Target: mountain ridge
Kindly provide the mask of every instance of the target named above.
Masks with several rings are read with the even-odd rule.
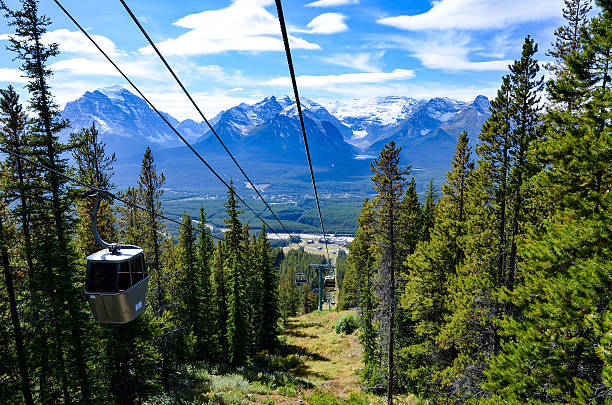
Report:
[[[363,183],[369,179],[369,159],[363,156],[376,156],[385,143],[394,140],[402,149],[402,160],[426,169],[423,173],[439,179],[449,164],[458,134],[464,129],[471,135],[473,144],[480,128],[488,116],[489,100],[483,96],[477,96],[471,103],[441,97],[423,100],[400,96],[386,96],[320,103],[307,98],[301,98],[304,119],[313,163],[322,182],[329,181],[337,191],[365,190]],[[144,100],[120,86],[112,86],[85,92],[80,98],[66,104],[61,116],[71,121],[73,130],[95,124],[108,149],[125,159],[117,163],[117,174],[131,181],[137,166],[133,162],[148,145],[155,150],[173,186],[185,187],[211,179],[206,176],[198,179],[182,180],[178,173],[194,169],[186,148],[174,133]],[[308,185],[308,172],[302,169],[306,163],[303,141],[295,101],[287,95],[280,97],[270,96],[252,104],[242,103],[222,111],[209,121],[217,134],[250,175],[260,182],[281,182]],[[189,119],[181,121],[162,111],[164,116],[205,158],[216,162],[222,172],[239,177],[224,150],[205,123]]]

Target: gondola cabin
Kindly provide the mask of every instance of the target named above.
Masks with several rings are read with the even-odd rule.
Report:
[[[108,249],[101,250],[87,257],[87,270],[85,288],[85,295],[89,302],[96,321],[102,323],[120,324],[129,322],[135,319],[145,310],[146,294],[149,278],[144,259],[143,250],[135,246],[123,246],[113,253]]]
[[[327,291],[333,291],[335,288],[335,276],[333,275],[329,275],[331,276],[325,276],[324,281],[324,289]]]

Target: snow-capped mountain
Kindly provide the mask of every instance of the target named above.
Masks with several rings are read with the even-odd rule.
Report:
[[[352,134],[346,141],[363,150],[379,148],[391,138],[414,139],[425,137],[440,128],[447,131],[455,140],[460,131],[464,129],[470,133],[478,131],[488,116],[489,101],[485,96],[478,96],[473,102],[469,103],[454,100],[447,98],[433,98],[428,101],[415,99],[407,97],[389,96],[360,98],[346,101],[336,101],[324,103],[325,107],[345,125],[351,129]],[[466,125],[461,128],[461,123]]]
[[[301,100],[312,158],[319,180],[333,185],[334,189],[349,190],[357,185],[362,190],[369,189],[369,160],[362,157],[376,155],[387,142],[394,140],[402,149],[402,160],[419,167],[432,169],[427,174],[440,177],[447,169],[459,133],[465,129],[471,136],[471,143],[477,142],[476,136],[489,114],[489,100],[482,95],[469,103],[443,98],[424,100],[395,97],[372,97],[352,100],[319,103],[306,98]],[[183,173],[194,170],[201,172],[201,162],[191,157],[189,152],[172,131],[145,101],[120,86],[112,86],[84,93],[78,100],[67,103],[61,117],[71,120],[71,132],[95,124],[110,152],[116,152],[118,157],[117,174],[126,183],[132,182],[142,153],[147,145],[154,147],[160,166],[164,168],[169,181],[184,187],[202,185],[208,187],[217,181],[204,175],[186,178]],[[306,170],[303,139],[295,101],[289,96],[277,97],[271,96],[253,104],[243,103],[221,112],[209,121],[216,132],[249,174],[259,181],[277,184],[309,184],[309,174]],[[206,124],[189,119],[180,122],[168,114],[163,113],[164,117],[210,161],[227,176],[237,178],[241,177]]]
[[[368,147],[373,142],[372,140],[380,129],[390,125],[394,125],[408,117],[418,105],[422,104],[424,101],[407,97],[395,96],[389,96],[385,97],[374,97],[358,98],[350,100],[336,100],[329,102],[323,103],[326,109],[346,126],[350,128],[351,133],[347,140],[348,142],[361,149]]]
[[[71,124],[70,132],[85,127],[90,127],[94,124],[111,150],[117,151],[124,147],[129,149],[142,148],[149,144],[164,147],[180,145],[180,141],[173,132],[144,100],[120,86],[111,86],[84,93],[79,99],[67,103],[62,112],[62,117],[69,120]],[[169,114],[163,113],[165,118],[183,134],[187,139],[192,141],[204,135],[204,125],[191,120],[180,122]]]

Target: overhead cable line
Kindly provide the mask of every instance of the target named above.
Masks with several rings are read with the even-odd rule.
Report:
[[[120,74],[134,89],[168,126],[212,173],[224,185],[237,197],[239,201],[259,218],[265,226],[266,226],[281,239],[283,238],[252,208],[240,197],[237,193],[212,167],[192,146],[176,129],[167,119],[152,103],[129,78],[107,54],[98,44],[76,20],[63,6],[58,0],[53,0],[58,6],[79,29],[113,66]]]
[[[305,147],[315,196],[320,222],[326,249],[328,258],[332,260],[329,254],[328,243],[322,217],[318,194],[311,159],[306,133],[302,111],[294,69],[291,54],[289,43],[288,36],[281,4],[281,0],[275,0],[286,55],[289,69],[299,117]]]
[[[35,161],[15,152],[8,150],[4,147],[0,147],[0,151],[27,162],[47,171],[57,175],[69,181],[96,192],[102,191],[110,197],[127,205],[144,211],[150,214],[174,223],[180,226],[185,226],[183,223],[170,218],[133,203],[105,190],[87,184],[77,179],[75,179],[63,173]],[[213,235],[209,234],[214,238],[222,241],[223,239]]]
[[[228,148],[222,140],[190,94],[160,51],[132,11],[124,0],[120,0],[121,3],[147,40],[158,56],[192,104],[226,152],[248,182],[285,232],[289,235],[291,241],[295,240],[289,232],[254,184],[242,168]]]

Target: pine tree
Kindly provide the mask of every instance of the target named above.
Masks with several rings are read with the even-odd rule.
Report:
[[[270,350],[276,347],[277,343],[277,325],[279,317],[277,291],[278,280],[272,264],[271,255],[271,249],[267,237],[266,227],[262,224],[262,229],[258,236],[256,247],[257,261],[257,266],[261,274],[262,284],[262,295],[260,313],[261,325],[258,348],[265,350]]]
[[[13,212],[15,219],[21,226],[20,232],[23,245],[22,250],[28,279],[30,298],[33,305],[31,322],[35,328],[36,339],[39,343],[41,365],[40,380],[40,394],[43,401],[47,398],[45,385],[49,371],[47,338],[43,332],[43,326],[40,315],[40,301],[36,274],[33,260],[31,226],[32,204],[32,196],[37,186],[34,180],[38,174],[27,162],[9,155],[3,163],[2,168],[3,175],[1,185],[5,202],[9,204],[15,202]],[[9,151],[22,154],[28,154],[28,137],[26,131],[27,118],[19,101],[19,97],[10,85],[6,90],[0,90],[0,125],[0,144]],[[31,399],[32,394],[24,393],[25,401],[29,403],[28,395]],[[9,281],[8,277],[5,282]]]
[[[422,219],[422,229],[420,239],[425,241],[429,239],[431,230],[434,226],[435,222],[435,207],[437,196],[437,192],[434,186],[432,177],[429,183],[425,197],[425,201],[423,206],[421,215]]]
[[[10,310],[10,315],[12,323],[16,354],[18,359],[20,383],[23,399],[26,404],[34,404],[30,387],[30,378],[22,328],[17,306],[17,302],[13,277],[13,270],[10,262],[9,247],[15,237],[8,236],[13,230],[11,225],[6,222],[7,212],[6,207],[3,202],[0,202],[0,258],[3,270],[4,280],[4,284],[7,292]]]
[[[448,297],[449,279],[454,275],[463,255],[459,241],[465,232],[465,198],[467,182],[474,165],[471,159],[468,136],[465,131],[460,134],[452,161],[452,169],[446,174],[446,181],[442,186],[442,194],[435,208],[435,224],[431,230],[430,238],[420,242],[414,253],[409,255],[405,264],[407,284],[401,298],[401,306],[409,311],[416,335],[410,346],[402,348],[400,356],[409,391],[424,397],[444,396],[439,391],[439,373],[453,363],[454,351],[450,348],[439,347],[438,338],[439,332],[448,314],[445,307],[445,303]]]
[[[179,331],[174,333],[173,339],[181,346],[178,362],[188,362],[192,356],[190,352],[198,349],[189,343],[193,338],[197,342],[196,331],[199,327],[199,318],[202,310],[200,306],[202,302],[199,265],[197,256],[196,237],[192,223],[192,218],[188,213],[184,212],[179,231],[178,242],[176,246],[177,264],[174,277],[176,281],[175,291],[170,294],[174,304],[173,316],[176,320]],[[164,262],[166,268],[169,263]],[[178,353],[175,346],[173,350]]]
[[[369,388],[380,384],[381,374],[379,367],[379,346],[377,336],[377,330],[374,318],[376,301],[375,296],[374,281],[376,270],[377,253],[374,246],[375,240],[375,210],[370,200],[366,199],[363,204],[358,220],[358,229],[351,245],[348,257],[348,266],[356,275],[359,288],[359,301],[362,323],[362,332],[360,340],[364,350],[363,354],[364,366],[361,375],[362,380]]]
[[[499,291],[512,290],[522,282],[523,275],[517,272],[517,264],[523,259],[518,249],[518,241],[524,236],[527,225],[537,219],[533,211],[535,195],[527,180],[539,172],[541,167],[536,160],[542,139],[539,94],[543,81],[537,78],[538,66],[533,57],[538,48],[528,36],[523,46],[522,57],[512,65],[510,75],[504,79],[501,88],[491,106],[491,116],[484,125],[480,135],[482,142],[477,151],[482,158],[470,179],[465,201],[466,207],[465,236],[460,241],[465,260],[457,268],[457,274],[450,278],[447,320],[440,330],[439,340],[443,348],[453,348],[458,352],[452,364],[440,374],[445,382],[447,393],[452,393],[456,401],[488,395],[482,387],[488,363],[500,350],[499,320],[505,315],[517,311],[512,302],[499,300]]]
[[[94,124],[89,128],[84,128],[79,132],[71,134],[71,142],[74,146],[72,156],[76,164],[76,178],[84,183],[100,189],[108,190],[112,188],[113,165],[116,160],[114,153],[109,156],[105,153],[106,144],[99,140],[97,130]],[[91,227],[94,199],[80,199],[77,204],[77,212],[80,220],[76,229],[77,239],[79,243],[79,249],[82,255],[86,256],[100,249],[94,238]],[[114,229],[114,217],[109,201],[102,200],[98,209],[97,224],[98,230],[103,240],[116,240]],[[90,190],[81,190],[85,192]]]
[[[528,398],[548,402],[583,403],[603,403],[611,400],[607,366],[609,288],[612,283],[612,258],[609,247],[612,243],[610,185],[612,181],[612,129],[610,125],[610,107],[612,99],[609,68],[612,45],[612,6],[607,2],[597,2],[603,12],[591,21],[589,34],[582,38],[581,49],[567,58],[569,73],[576,78],[582,96],[572,110],[560,111],[553,109],[549,112],[547,138],[542,147],[544,158],[548,165],[536,183],[543,197],[554,202],[555,209],[537,226],[531,226],[523,246],[525,259],[520,267],[526,283],[504,297],[523,311],[502,322],[504,338],[501,354],[492,360],[487,388],[496,393],[496,400],[521,401]]]
[[[203,206],[200,209],[200,217],[198,225],[199,237],[196,247],[197,255],[197,272],[194,282],[198,284],[199,296],[198,313],[196,314],[197,320],[194,326],[194,333],[196,337],[196,355],[198,359],[210,362],[216,358],[216,336],[217,324],[216,317],[218,312],[215,299],[213,295],[212,274],[211,269],[214,251],[214,245],[212,236],[210,230],[206,224],[206,216]]]
[[[547,64],[547,68],[555,77],[548,88],[553,100],[554,104],[562,110],[570,111],[577,106],[575,104],[581,93],[580,89],[576,85],[576,80],[575,76],[571,71],[568,66],[567,60],[572,57],[572,54],[580,52],[582,45],[582,37],[587,29],[588,15],[592,8],[591,0],[565,0],[565,6],[563,9],[563,16],[566,21],[566,25],[560,27],[555,30],[555,40],[547,55],[554,57],[554,62]]]
[[[214,252],[213,259],[214,296],[216,301],[215,305],[217,309],[217,333],[216,337],[218,354],[220,362],[227,364],[229,363],[229,347],[227,338],[228,332],[228,276],[226,268],[227,259],[225,242],[219,241]]]
[[[158,217],[163,213],[160,199],[163,193],[162,188],[165,181],[165,175],[157,173],[151,149],[147,146],[142,162],[138,183],[138,197],[145,209],[145,220],[140,223],[144,226],[140,231],[143,235],[143,246],[150,276],[149,293],[154,299],[148,301],[153,303],[151,307],[152,312],[157,321],[160,328],[164,328],[164,312],[166,308],[165,296],[166,292],[164,288],[165,278],[160,260],[161,248],[159,241],[163,230],[163,225]],[[170,391],[169,382],[169,358],[166,335],[162,333],[160,337],[161,367],[162,384],[166,393]]]
[[[244,263],[242,259],[243,238],[242,227],[238,217],[241,212],[238,208],[233,183],[231,183],[228,192],[228,199],[225,205],[228,217],[225,222],[229,230],[226,234],[227,259],[224,264],[225,264],[229,277],[228,284],[228,305],[227,338],[229,354],[229,363],[233,366],[239,366],[246,362],[248,343],[247,318],[247,308],[245,304],[244,285]]]
[[[53,229],[53,234],[45,235],[44,261],[55,273],[49,272],[49,288],[53,291],[51,307],[53,311],[56,354],[62,388],[62,395],[65,402],[71,402],[71,397],[66,359],[74,360],[78,381],[76,389],[80,391],[81,401],[85,403],[92,403],[87,362],[88,351],[83,343],[86,317],[79,291],[75,288],[74,275],[76,270],[69,241],[70,226],[67,213],[70,202],[65,197],[65,180],[53,172],[46,172],[44,186],[44,193],[50,196],[49,208],[38,210],[40,225],[44,228]],[[55,171],[62,173],[66,171],[65,159],[60,155],[66,148],[58,139],[58,132],[67,127],[68,123],[60,119],[58,106],[53,100],[49,85],[50,70],[47,65],[50,58],[58,55],[58,44],[44,44],[42,39],[50,23],[48,18],[39,14],[37,0],[21,0],[21,10],[11,10],[1,1],[0,7],[9,19],[9,25],[15,27],[15,35],[11,37],[9,49],[16,54],[16,59],[22,61],[21,69],[28,80],[27,88],[31,95],[30,102],[30,109],[33,115],[31,129],[33,134],[31,146],[36,160]],[[66,358],[63,327],[70,331],[69,345],[73,352]]]
[[[402,199],[401,210],[401,236],[403,248],[402,253],[404,258],[409,254],[413,253],[419,241],[423,239],[425,234],[423,230],[425,227],[423,213],[425,208],[420,205],[416,188],[416,184],[413,176]],[[434,193],[432,184],[431,200],[433,204]]]
[[[383,321],[383,336],[385,343],[387,370],[387,403],[392,405],[394,392],[395,354],[395,314],[397,305],[396,286],[396,276],[399,272],[403,260],[400,242],[400,232],[399,228],[400,220],[401,196],[403,195],[406,184],[405,178],[409,173],[409,169],[400,169],[399,164],[399,153],[402,148],[396,148],[395,143],[392,141],[384,147],[379,156],[371,165],[373,188],[379,193],[372,201],[377,210],[377,229],[376,234],[380,252],[379,263],[380,282],[379,286],[381,297],[380,315]]]

